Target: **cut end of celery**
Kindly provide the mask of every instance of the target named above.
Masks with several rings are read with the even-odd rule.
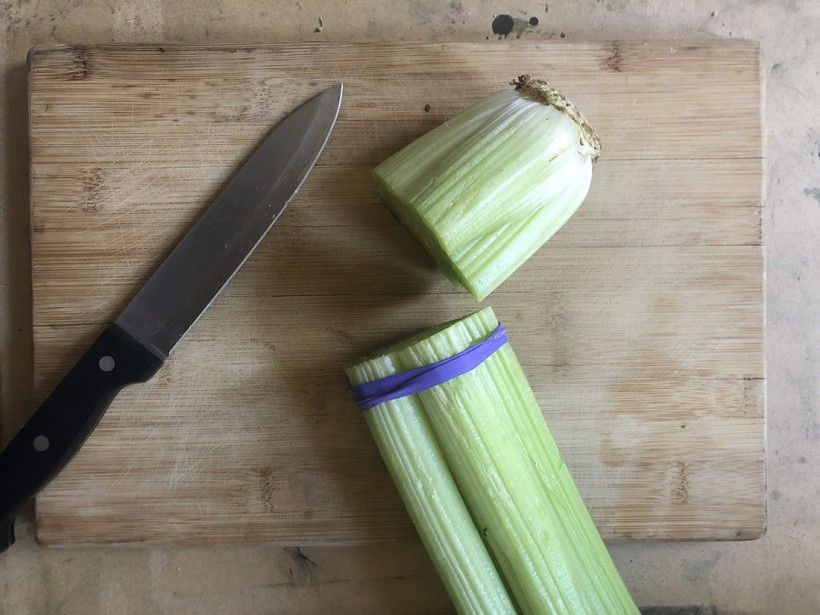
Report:
[[[492,308],[485,307],[470,314],[422,331],[416,334],[384,347],[352,363],[346,364],[344,368],[350,383],[355,386],[374,379],[384,377],[408,369],[448,358],[485,338],[495,330],[499,323]],[[400,361],[398,352],[406,363],[407,356],[414,355],[419,358],[415,364],[408,367]],[[428,356],[438,348],[437,357],[426,361],[422,360],[421,356]],[[453,353],[453,347],[460,349]]]
[[[423,246],[439,267],[442,272],[454,285],[467,291],[480,302],[490,293],[482,293],[459,268],[457,263],[451,260],[445,247],[435,232],[435,228],[428,226],[425,221],[411,205],[402,201],[398,195],[391,191],[390,187],[378,173],[374,171],[373,176],[377,184],[379,193],[383,202],[419,243]]]

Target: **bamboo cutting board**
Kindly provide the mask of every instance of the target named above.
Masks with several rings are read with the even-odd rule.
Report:
[[[38,537],[45,543],[144,541],[272,541],[285,544],[363,543],[412,537],[413,531],[359,413],[348,399],[341,364],[400,336],[476,309],[473,299],[451,287],[402,227],[379,204],[368,171],[391,153],[522,72],[549,78],[576,101],[600,134],[605,148],[587,201],[565,228],[487,301],[501,318],[591,512],[606,538],[729,539],[757,537],[765,528],[761,88],[758,45],[746,42],[569,44],[496,42],[483,44],[311,44],[246,47],[113,46],[36,49],[30,56],[34,318],[37,397],[42,400],[69,365],[118,312],[267,131],[289,110],[334,81],[346,84],[342,113],[329,144],[303,191],[229,287],[151,382],[123,390],[80,454],[37,500]]]

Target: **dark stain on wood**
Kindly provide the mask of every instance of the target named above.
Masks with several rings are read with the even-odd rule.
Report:
[[[207,46],[202,47],[203,51],[214,51],[223,52],[227,51],[228,53],[233,54],[240,52],[247,54],[251,54],[256,51],[257,47],[255,46],[234,46],[227,48],[223,46],[217,45]]]
[[[551,293],[550,300],[546,308],[545,322],[552,353],[552,359],[550,360],[551,372],[554,377],[566,376],[570,373],[574,358],[573,351],[571,322],[567,315],[566,297],[560,292]]]
[[[765,536],[768,530],[767,512],[764,510],[760,526],[756,528],[739,528],[734,533],[734,538],[738,541],[755,540]],[[766,502],[766,509],[768,505]]]
[[[514,21],[513,17],[507,14],[500,15],[497,15],[493,20],[491,26],[492,32],[500,37],[506,38],[512,31],[514,26]]]
[[[292,558],[301,569],[306,570],[314,570],[318,568],[318,564],[304,553],[301,551],[300,547],[289,547],[285,548],[285,552]]]
[[[273,504],[275,495],[274,478],[274,472],[272,468],[262,468],[258,470],[262,506],[265,511],[271,512],[275,509]]]
[[[348,332],[340,328],[334,327],[330,327],[328,330],[335,336],[347,342],[354,342],[355,340],[353,336]]]
[[[508,14],[502,14],[494,17],[491,26],[493,34],[497,35],[499,39],[506,38],[512,34],[517,38],[521,38],[523,34],[531,28],[536,27],[539,23],[538,17],[532,17],[527,20],[514,17]]]
[[[80,179],[82,191],[82,195],[80,203],[80,209],[84,212],[94,212],[98,210],[104,181],[103,171],[100,167],[95,166],[87,168],[82,171]]]
[[[675,486],[672,492],[672,500],[675,505],[684,505],[688,503],[689,498],[688,475],[688,462],[679,461],[674,464],[676,471],[676,475]]]
[[[73,80],[84,80],[90,78],[91,72],[87,47],[83,46],[78,47],[74,48],[73,55],[72,67],[69,74],[69,78]]]
[[[619,42],[613,41],[606,45],[606,50],[608,54],[601,65],[603,70],[614,72],[623,72],[623,65],[622,67],[623,59],[622,52]]]

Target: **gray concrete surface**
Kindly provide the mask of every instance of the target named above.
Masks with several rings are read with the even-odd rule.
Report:
[[[31,354],[27,174],[25,53],[33,45],[50,42],[83,43],[141,41],[203,43],[268,42],[314,40],[493,40],[490,25],[496,13],[539,18],[539,26],[525,29],[523,37],[569,40],[746,38],[761,41],[765,61],[767,143],[765,217],[767,251],[769,531],[763,539],[742,543],[623,543],[612,545],[614,556],[638,602],[645,606],[693,606],[688,610],[671,609],[662,612],[811,614],[820,612],[820,402],[820,132],[818,125],[820,2],[809,0],[700,0],[684,3],[656,0],[513,1],[423,0],[389,4],[373,0],[272,2],[261,0],[88,0],[0,1],[0,364],[4,435],[7,439],[31,409]],[[231,613],[288,612],[294,610],[274,583],[261,583],[265,570],[280,566],[281,549],[271,547],[135,548],[116,547],[44,549],[34,544],[31,520],[24,521],[17,548],[0,557],[0,613]],[[320,608],[310,601],[299,603],[304,613]],[[314,32],[322,16],[322,32]]]

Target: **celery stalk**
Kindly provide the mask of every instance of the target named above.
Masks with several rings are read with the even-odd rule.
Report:
[[[541,245],[557,232],[582,203],[590,187],[592,166],[600,150],[598,138],[572,103],[546,83],[524,76],[515,81],[516,90],[501,91],[475,104],[382,162],[373,172],[383,202],[434,257],[448,277],[481,301],[529,258]]]
[[[471,372],[397,401],[414,410],[429,426],[464,502],[518,608],[525,613],[638,613],[588,513],[554,441],[512,348],[507,343]],[[446,359],[487,337],[498,324],[492,309],[487,308],[388,349],[378,357],[364,360],[353,370],[364,381]],[[365,412],[388,412],[389,401]],[[393,453],[381,448],[388,463]],[[386,373],[372,373],[376,366],[386,369]]]
[[[395,483],[419,535],[451,598],[458,611],[465,614],[515,614],[512,602],[464,503],[433,434],[423,408],[414,395],[381,404],[366,411],[365,418],[383,459]],[[346,368],[351,384],[357,384],[395,372],[389,356]]]

